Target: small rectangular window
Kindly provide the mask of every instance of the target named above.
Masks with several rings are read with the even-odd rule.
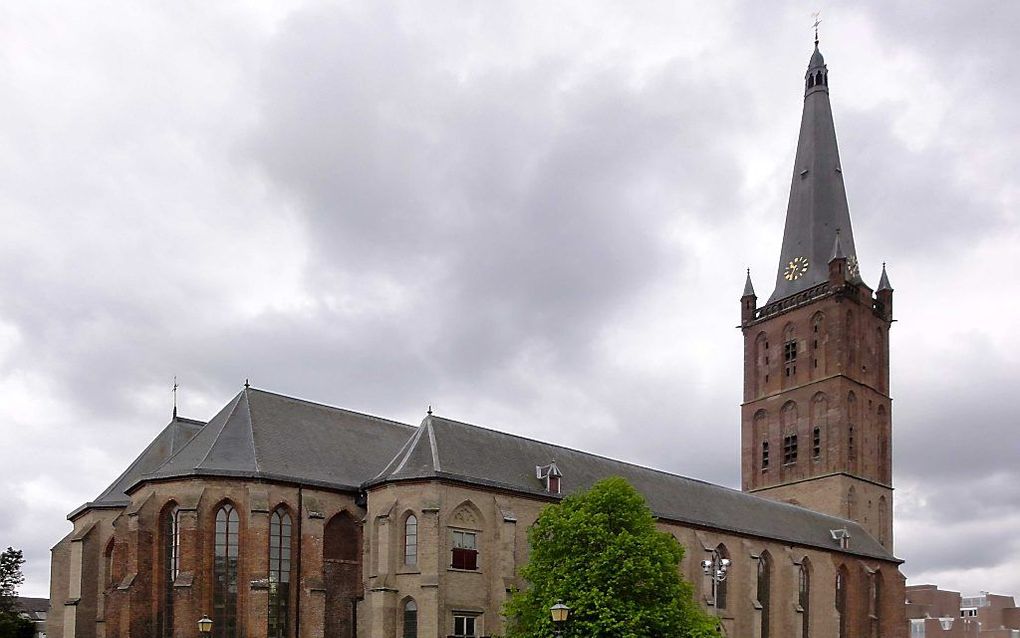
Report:
[[[783,445],[783,460],[784,464],[791,464],[797,462],[797,434],[784,436]]]
[[[451,567],[455,569],[472,570],[477,570],[477,541],[475,532],[459,531],[454,530],[453,533],[453,542]]]
[[[794,376],[796,373],[797,343],[794,339],[784,344],[784,357],[785,373],[787,377]]]
[[[819,458],[821,453],[821,435],[820,428],[816,427],[813,430],[812,453],[814,458]]]
[[[460,614],[454,614],[454,630],[453,635],[457,638],[475,638],[477,635],[476,626],[477,628],[477,617],[474,615]]]
[[[762,441],[762,452],[761,467],[763,471],[768,469],[769,465],[769,446],[767,441]]]

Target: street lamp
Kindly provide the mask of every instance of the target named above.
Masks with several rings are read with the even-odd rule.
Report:
[[[207,636],[211,633],[213,622],[208,616],[204,614],[202,618],[198,620],[198,629],[201,636]]]
[[[717,600],[718,584],[726,580],[729,567],[731,563],[730,559],[722,557],[719,552],[713,552],[711,559],[706,559],[701,562],[703,573],[711,578],[713,582],[712,588],[713,594],[713,605],[718,609]]]
[[[570,612],[570,608],[563,604],[562,601],[559,601],[550,608],[551,617],[555,628],[555,636],[558,638],[562,636],[562,631]]]

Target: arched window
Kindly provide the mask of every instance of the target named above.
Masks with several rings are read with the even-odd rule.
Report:
[[[418,609],[414,599],[408,599],[403,607],[403,629],[402,634],[403,638],[417,638],[417,631]]]
[[[162,608],[159,617],[160,635],[164,638],[169,638],[173,635],[174,615],[174,582],[179,574],[180,560],[180,544],[179,511],[175,505],[171,505],[163,510],[161,525],[161,533],[162,591]]]
[[[269,559],[269,585],[268,638],[284,638],[288,637],[290,590],[290,577],[292,554],[291,548],[292,528],[292,519],[286,508],[280,506],[272,514],[270,520]]]
[[[716,609],[725,609],[727,606],[727,580],[718,581],[713,577],[712,581],[713,597]],[[729,553],[724,544],[719,544],[713,553],[714,562],[717,564],[723,559],[729,559]]]
[[[215,534],[213,576],[213,638],[236,638],[238,634],[237,627],[237,616],[239,536],[239,517],[235,508],[227,502],[217,512],[215,520]]]
[[[352,636],[356,634],[357,603],[361,590],[361,528],[348,511],[341,511],[330,519],[325,526],[323,536],[323,577],[325,581],[325,608],[330,611],[326,614],[323,632],[323,636]]]
[[[412,514],[406,517],[404,528],[404,565],[413,566],[417,564],[417,517]]]
[[[835,587],[835,607],[837,612],[838,624],[838,638],[847,638],[847,616],[846,612],[847,606],[847,578],[848,574],[845,566],[841,566],[837,571]]]
[[[782,408],[781,413],[781,421],[783,440],[783,465],[789,465],[797,462],[798,456],[798,439],[797,435],[798,419],[798,411],[796,403],[792,401],[788,401]]]
[[[756,397],[764,394],[766,385],[768,378],[768,371],[769,359],[767,349],[767,339],[765,333],[763,332],[758,334],[755,341],[755,367],[754,376],[755,384],[754,393]]]
[[[802,615],[801,621],[802,627],[801,638],[809,638],[810,630],[810,564],[806,556],[799,567],[798,588],[798,601]]]
[[[811,349],[811,355],[812,359],[811,366],[812,378],[820,373],[824,374],[825,367],[824,346],[824,315],[819,312],[812,317]]]
[[[111,537],[104,552],[106,575],[106,583],[109,588],[118,582],[116,580],[114,555],[115,549],[115,539]]]
[[[812,88],[814,85],[814,77],[813,75],[809,75],[807,84],[808,88]]]
[[[855,436],[855,424],[857,420],[857,402],[855,394],[852,391],[848,393],[847,402],[847,414],[848,418],[847,437],[847,456],[848,464],[851,470],[856,469],[857,459],[857,452]]]
[[[783,347],[784,373],[784,377],[789,380],[787,384],[791,384],[796,376],[797,366],[798,344],[796,338],[795,330],[793,325],[789,324],[784,328]]]
[[[760,556],[758,561],[757,582],[756,597],[760,607],[760,638],[769,638],[770,614],[770,603],[771,569],[769,556],[767,552],[763,552]]]

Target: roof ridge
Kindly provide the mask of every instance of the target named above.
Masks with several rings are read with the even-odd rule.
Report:
[[[241,391],[235,397],[231,409],[224,419],[219,431],[215,436],[213,440],[210,444],[205,454],[195,465],[196,468],[201,467],[208,458],[223,432],[225,428],[225,426],[233,415],[237,408],[237,404],[244,391]]]
[[[248,395],[250,388],[246,388],[243,391],[245,405],[246,403],[249,422],[250,442],[256,473],[260,471],[258,455],[258,450],[255,444],[255,439],[254,416],[251,407],[251,401]]]
[[[350,414],[369,418],[374,420],[402,426],[408,428],[415,429],[418,427],[403,422],[367,413],[340,407],[321,402],[288,395],[272,391],[254,387],[250,387],[247,391],[252,391],[294,401],[297,402]]]

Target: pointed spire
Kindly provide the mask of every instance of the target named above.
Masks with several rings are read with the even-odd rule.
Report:
[[[742,297],[752,297],[756,296],[752,283],[750,275],[750,268],[747,268],[747,274],[745,284]]]
[[[811,56],[805,78],[805,93],[801,124],[791,185],[782,247],[776,277],[776,285],[767,305],[828,281],[827,264],[836,253],[837,243],[841,253],[850,262],[856,262],[856,251],[829,96],[828,71],[822,54],[816,46]],[[838,243],[836,237],[836,229],[841,229]]]
[[[830,262],[837,259],[845,259],[847,258],[843,250],[840,240],[840,231],[837,227],[836,232],[832,255],[829,260]]]
[[[893,289],[890,284],[888,276],[886,270],[886,264],[884,261],[883,264],[882,271],[879,284],[877,291],[883,291],[885,290],[892,291]]]

